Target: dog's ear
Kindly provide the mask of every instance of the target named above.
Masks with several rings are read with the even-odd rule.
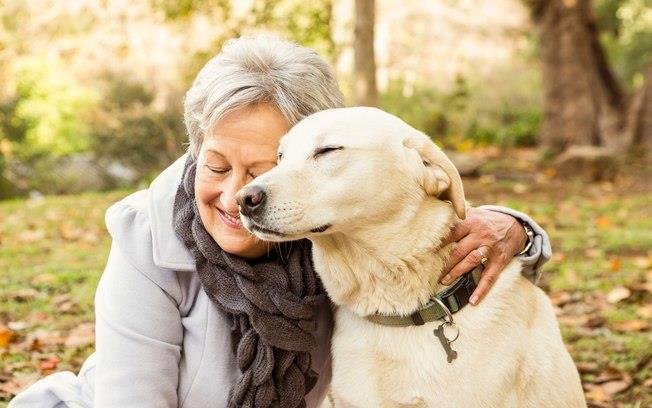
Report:
[[[415,130],[403,141],[403,145],[409,148],[414,149],[419,153],[422,163],[419,167],[419,180],[426,193],[437,197],[443,200],[450,200],[456,213],[460,219],[464,219],[466,215],[466,203],[461,178],[456,168],[447,156],[424,134]]]

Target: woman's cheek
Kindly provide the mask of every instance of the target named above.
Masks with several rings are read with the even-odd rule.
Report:
[[[203,175],[198,175],[195,184],[195,195],[198,200],[203,204],[208,205],[218,197],[220,191],[219,182]]]

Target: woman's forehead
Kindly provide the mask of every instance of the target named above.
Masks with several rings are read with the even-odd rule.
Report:
[[[202,148],[204,155],[207,160],[215,159],[220,160],[226,160],[230,162],[239,161],[247,165],[255,165],[261,163],[276,163],[276,153],[278,146],[278,138],[272,137],[260,137],[238,134],[240,135],[214,133],[205,139]]]
[[[288,132],[290,127],[286,119],[278,109],[270,104],[256,104],[258,105],[247,106],[230,112],[226,114],[218,120],[209,135],[218,141],[225,138],[232,139],[236,139],[244,143],[254,143],[262,145],[272,145],[276,146],[281,136]]]

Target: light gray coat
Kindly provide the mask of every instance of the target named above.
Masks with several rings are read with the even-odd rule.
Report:
[[[175,193],[180,182],[185,158],[185,154],[160,174],[147,189],[133,193],[109,208],[105,217],[107,228],[113,239],[108,261],[97,290],[95,301],[96,323],[96,352],[86,360],[78,376],[68,372],[56,373],[42,379],[17,396],[10,404],[9,408],[40,407],[153,407],[158,408],[171,407],[210,408],[226,406],[228,391],[237,375],[227,319],[212,303],[203,290],[196,273],[192,256],[175,234],[172,224],[172,210]],[[330,340],[332,325],[331,310],[326,306],[320,312],[318,331],[319,348],[313,353],[313,367],[320,375],[318,383],[307,397],[308,407],[318,407],[325,397],[330,379]],[[525,274],[536,281],[541,266],[550,256],[550,244],[544,231],[525,215],[503,207],[486,206],[486,208],[511,214],[530,224],[535,232],[534,243],[528,254],[521,256]]]

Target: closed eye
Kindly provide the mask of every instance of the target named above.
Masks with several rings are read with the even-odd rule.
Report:
[[[345,147],[341,146],[334,146],[330,145],[332,146],[326,146],[320,147],[316,149],[315,150],[313,154],[313,158],[317,158],[318,156],[326,154],[334,151],[341,150]]]

